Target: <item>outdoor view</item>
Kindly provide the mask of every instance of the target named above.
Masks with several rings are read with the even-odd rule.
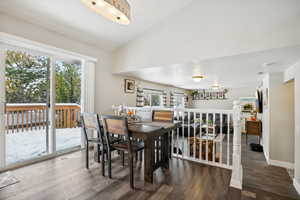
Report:
[[[48,106],[50,93],[49,65],[50,59],[45,56],[38,56],[32,55],[26,52],[16,51],[6,51],[6,63],[5,74],[6,80],[5,84],[6,90],[6,118],[5,122],[7,135],[6,139],[7,143],[7,162],[8,164],[29,159],[43,155],[47,153],[48,146],[47,135],[49,132],[49,127]],[[56,115],[55,115],[57,146],[58,150],[64,149],[75,146],[80,145],[80,134],[72,129],[78,130],[80,110],[81,86],[81,66],[80,62],[68,63],[61,61],[57,61],[55,66],[56,72],[55,81],[56,79],[56,103],[55,107]]]

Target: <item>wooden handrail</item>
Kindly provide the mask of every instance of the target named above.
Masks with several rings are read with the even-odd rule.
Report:
[[[45,104],[7,104],[5,109],[6,113],[5,115],[6,131],[8,133],[22,132],[30,130],[46,129],[47,122],[46,124],[47,107]],[[56,104],[55,109],[55,115],[56,113],[55,122],[56,128],[75,128],[79,126],[80,114],[80,105],[74,104]]]

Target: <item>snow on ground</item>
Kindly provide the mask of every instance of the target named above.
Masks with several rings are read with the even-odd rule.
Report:
[[[45,130],[32,130],[25,132],[14,133],[10,133],[6,135],[6,160],[7,164],[10,164],[38,157],[47,154],[46,149],[46,134]],[[69,128],[67,129],[56,129],[56,139],[57,151],[81,145],[81,128]]]

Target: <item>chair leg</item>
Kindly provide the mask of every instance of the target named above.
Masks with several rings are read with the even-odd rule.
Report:
[[[111,153],[108,149],[107,155],[108,153],[108,168],[109,178],[112,178],[112,174],[111,165]]]
[[[143,158],[143,151],[142,150],[139,152],[140,156],[139,154],[140,158],[140,162],[142,162]]]
[[[101,152],[100,145],[101,144],[97,144],[97,152],[98,150],[97,157],[97,162],[100,163],[100,153],[103,154],[103,152]]]
[[[89,144],[87,141],[86,146],[86,168],[89,169]]]
[[[134,189],[134,178],[133,163],[133,157],[131,156],[129,156],[129,161],[130,165],[129,163],[130,167],[129,165],[130,169],[130,185],[131,189]]]
[[[102,163],[101,161],[102,169],[102,175],[105,176],[105,157],[104,153],[105,155],[103,148],[102,150],[101,159]]]
[[[125,160],[124,155],[124,151],[121,152],[122,166],[125,166]]]

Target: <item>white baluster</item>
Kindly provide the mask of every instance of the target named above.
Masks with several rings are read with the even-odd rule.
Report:
[[[223,154],[222,156],[223,152],[223,113],[220,113],[220,139],[221,137],[220,146],[220,159],[219,163],[222,164],[223,164],[222,158],[223,160]]]
[[[200,126],[199,124],[200,132],[200,137],[199,135],[200,145],[199,143],[200,147],[198,148],[200,148],[199,157],[200,160],[202,160],[202,133],[203,135],[202,130],[202,120],[203,116],[201,115],[204,113],[200,113]]]
[[[196,124],[196,120],[197,122],[196,117],[196,112],[193,112],[193,117],[194,115],[193,119],[194,118],[193,122],[194,126],[193,125],[194,129],[194,136],[193,140],[194,138],[193,151],[193,158],[196,159],[196,141],[197,143],[196,138],[196,126],[197,128]]]
[[[240,102],[235,100],[234,105],[233,117],[234,127],[233,147],[233,159],[232,174],[231,179],[230,186],[235,188],[242,189],[242,178],[243,174],[242,173],[241,154],[241,109]]]

